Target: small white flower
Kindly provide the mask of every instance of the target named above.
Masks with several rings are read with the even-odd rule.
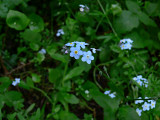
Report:
[[[20,83],[20,78],[15,78],[15,82],[18,83]]]
[[[109,94],[110,97],[112,98],[116,97],[114,93]]]
[[[142,103],[145,101],[141,100],[137,100],[136,99],[135,104]],[[138,99],[142,99],[140,96]]]
[[[16,86],[17,84],[16,80],[15,82],[14,80],[12,83],[13,86]]]

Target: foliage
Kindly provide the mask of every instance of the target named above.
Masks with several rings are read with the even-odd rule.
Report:
[[[6,119],[11,120],[101,120],[150,120],[160,119],[160,74],[159,76],[160,68],[160,18],[160,1],[152,0],[106,0],[97,0],[93,1],[87,0],[76,1],[62,0],[41,1],[21,0],[0,0],[0,32],[0,97],[0,120]],[[76,60],[68,53],[71,49],[63,45],[76,41],[86,43],[87,47],[81,46],[86,51],[91,51],[96,54],[89,54],[94,56],[94,60],[87,62],[87,52],[85,60],[81,57]],[[122,49],[123,40],[133,40],[128,49]],[[144,109],[143,103],[149,105],[149,110]],[[143,110],[141,114],[137,113],[137,108]],[[20,77],[20,82],[12,83]],[[143,102],[138,102],[139,97]],[[139,78],[142,74],[143,78]]]

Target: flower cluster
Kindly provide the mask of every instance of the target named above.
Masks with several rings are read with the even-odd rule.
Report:
[[[156,102],[155,100],[145,100],[147,101],[141,100],[136,100],[135,103],[136,104],[143,103],[142,108],[142,109],[141,111],[141,109],[137,108],[136,111],[137,112],[140,117],[141,115],[142,110],[144,110],[142,111],[149,111],[151,109],[155,108]],[[145,99],[150,99],[147,97],[145,97]],[[138,98],[137,99],[143,99],[140,97]]]
[[[56,34],[57,37],[59,37],[59,36],[64,34],[64,33],[63,29],[59,29]]]
[[[70,51],[70,57],[74,57],[75,59],[79,59],[80,57],[81,56],[82,56],[81,60],[84,62],[88,62],[86,63],[91,64],[91,61],[94,60],[94,56],[93,58],[92,53],[91,51],[87,51],[86,53],[86,51],[82,51],[82,49],[85,49],[86,45],[90,45],[88,43],[82,42],[73,42],[69,43],[65,44],[66,45],[62,48],[66,49],[64,50],[66,54],[67,53]],[[69,50],[66,48],[66,46],[71,47]],[[93,53],[95,53],[94,51]]]
[[[115,96],[116,92],[111,93],[111,91],[109,90],[107,91],[105,91],[104,94],[107,95],[108,95],[112,98],[117,97]]]
[[[144,78],[142,78],[142,75],[138,75],[138,76],[133,78],[133,80],[137,82],[140,86],[143,86],[148,87],[148,80]]]
[[[120,42],[121,46],[120,44],[121,50],[127,49],[131,50],[132,45],[133,41],[130,39],[124,39],[120,40]]]
[[[89,11],[89,7],[85,5],[80,4],[79,6],[80,8],[80,12],[84,12],[84,11],[88,12]]]
[[[39,52],[39,53],[44,54],[46,54],[46,50],[42,48]]]
[[[20,83],[20,78],[15,78],[15,81],[12,82],[12,85],[15,86],[19,83]]]

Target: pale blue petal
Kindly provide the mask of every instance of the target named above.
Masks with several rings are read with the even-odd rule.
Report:
[[[87,60],[87,63],[90,64],[91,62],[91,60]]]

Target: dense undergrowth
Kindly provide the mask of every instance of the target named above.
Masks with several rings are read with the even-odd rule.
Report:
[[[160,1],[156,0],[78,0],[34,0],[0,0],[0,91],[0,120],[159,120],[160,118],[160,36]]]

